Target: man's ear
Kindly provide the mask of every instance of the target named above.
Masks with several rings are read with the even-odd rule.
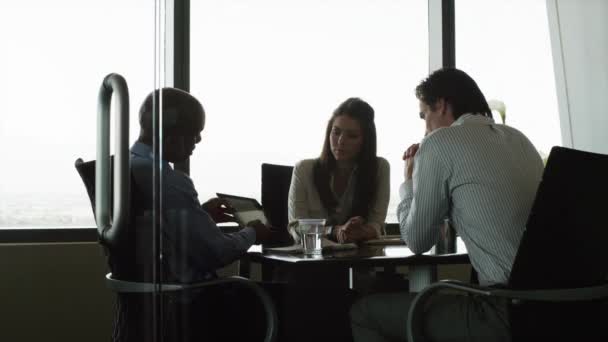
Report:
[[[437,110],[442,116],[446,115],[446,114],[448,110],[448,105],[447,101],[443,98],[441,98],[436,102]]]
[[[163,138],[164,143],[165,142],[168,142],[173,143],[178,142],[182,137],[178,135],[168,135]]]
[[[165,136],[163,139],[163,148],[165,151],[165,153],[168,149],[172,149],[175,148],[176,143],[178,143],[178,138],[174,136]]]
[[[452,105],[444,99],[442,99],[442,107],[441,114],[447,121],[447,123],[451,125],[455,120],[454,116],[453,111]]]

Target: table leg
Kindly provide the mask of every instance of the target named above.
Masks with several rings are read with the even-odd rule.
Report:
[[[242,277],[249,278],[250,278],[251,266],[251,261],[245,256],[240,259],[239,258],[238,269],[238,275]]]
[[[276,269],[274,265],[265,264],[261,264],[262,280],[262,281],[266,282],[270,282],[274,280],[276,276],[275,271]]]
[[[409,279],[409,292],[419,292],[427,286],[433,282],[437,281],[437,266],[433,265],[413,265],[409,267],[408,277]]]

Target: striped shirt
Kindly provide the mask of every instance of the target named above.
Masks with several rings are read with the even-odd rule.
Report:
[[[464,114],[450,126],[435,130],[423,139],[415,156],[412,179],[402,184],[400,192],[402,198],[397,211],[402,238],[414,253],[422,253],[431,249],[439,238],[439,229],[445,218],[449,218],[453,227],[462,239],[468,251],[472,265],[478,273],[481,285],[503,284],[507,282],[519,244],[543,171],[543,164],[539,154],[529,140],[520,132],[513,128],[496,123],[490,118],[479,115]]]

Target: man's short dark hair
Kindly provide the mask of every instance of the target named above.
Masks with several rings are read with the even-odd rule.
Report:
[[[443,68],[432,73],[416,87],[415,92],[418,99],[433,108],[439,100],[443,99],[451,105],[453,113],[454,119],[458,119],[462,115],[468,113],[492,117],[492,113],[482,92],[474,80],[465,72],[455,68]]]
[[[179,89],[167,88],[158,89],[150,93],[141,105],[139,113],[139,121],[143,136],[147,138],[151,137],[152,133],[152,116],[154,108],[160,108],[162,104],[163,111],[162,116],[163,122],[162,127],[164,136],[179,135],[190,132],[198,134],[204,123],[204,110],[200,102],[193,96],[187,92]]]

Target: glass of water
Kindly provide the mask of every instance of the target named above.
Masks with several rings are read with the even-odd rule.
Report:
[[[325,234],[325,219],[298,219],[298,230],[300,234],[303,248],[304,255],[322,255],[322,239]]]

